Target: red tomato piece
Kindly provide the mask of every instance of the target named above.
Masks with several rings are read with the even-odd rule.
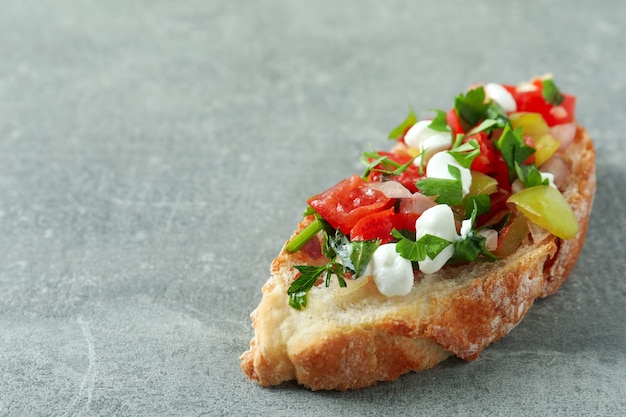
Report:
[[[496,157],[496,152],[486,133],[484,132],[480,132],[471,136],[467,136],[464,140],[464,142],[474,139],[477,141],[480,147],[480,154],[472,162],[471,169],[486,174],[491,173],[492,169],[491,163]]]
[[[350,232],[350,237],[352,241],[372,240],[380,239],[382,244],[389,243],[395,240],[391,233],[393,229],[415,231],[415,223],[419,215],[415,213],[407,214],[399,213],[395,213],[393,209],[389,209],[380,212],[371,214],[359,220]]]
[[[386,197],[384,193],[369,187],[361,177],[355,174],[351,177],[343,180],[334,186],[323,192],[308,199],[307,202],[312,207],[335,229],[340,229],[342,233],[348,235],[356,223],[362,218],[370,214],[381,211],[393,205],[395,200]]]
[[[393,224],[395,229],[400,230],[407,230],[415,232],[416,220],[419,218],[420,214],[414,213],[395,213],[392,219]]]
[[[447,123],[451,128],[454,135],[455,136],[460,133],[465,133],[459,119],[457,114],[455,108],[452,108],[446,115],[446,121]]]
[[[574,121],[576,99],[575,96],[563,93],[564,101],[558,106],[554,106],[545,101],[542,94],[541,88],[532,91],[516,92],[514,96],[517,106],[517,112],[531,112],[541,114],[549,126],[553,126],[559,124],[569,123]]]
[[[394,227],[392,219],[394,215],[394,210],[392,208],[380,212],[374,213],[360,219],[351,230],[350,235],[350,239],[353,241],[357,241],[381,239],[381,243],[384,244],[393,241],[391,233]]]
[[[471,169],[494,177],[502,188],[510,191],[510,182],[508,176],[508,168],[500,152],[496,151],[491,140],[485,132],[479,132],[479,133],[469,136],[464,139],[464,143],[474,138],[477,141],[480,147],[480,154],[472,161]]]
[[[500,84],[514,97],[517,91],[517,87],[513,85],[504,84]]]

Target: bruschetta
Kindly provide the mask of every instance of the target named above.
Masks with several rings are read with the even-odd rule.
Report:
[[[271,265],[271,276],[262,288],[262,300],[251,316],[255,334],[248,350],[241,356],[243,372],[264,387],[292,380],[313,390],[363,389],[380,381],[392,381],[404,373],[431,368],[452,355],[471,361],[488,345],[506,335],[520,322],[537,297],[551,296],[568,277],[583,247],[595,190],[595,152],[591,139],[575,118],[575,97],[560,91],[550,75],[516,85],[492,83],[478,84],[457,96],[450,110],[433,110],[420,120],[413,110],[389,136],[393,142],[388,151],[365,151],[362,156],[365,171],[342,180],[334,186],[308,199],[302,221]]]

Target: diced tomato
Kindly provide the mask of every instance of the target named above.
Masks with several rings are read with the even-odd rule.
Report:
[[[417,213],[395,213],[392,219],[393,224],[395,229],[400,230],[408,230],[413,232],[415,231],[416,221],[421,215]]]
[[[334,186],[323,192],[308,199],[307,202],[312,207],[335,229],[340,229],[344,234],[348,235],[356,223],[362,218],[370,214],[378,212],[388,208],[392,206],[395,200],[386,197],[384,193],[373,189],[367,186],[364,180],[358,174],[343,180]]]
[[[415,213],[407,214],[399,213],[395,213],[393,209],[389,209],[380,212],[371,214],[359,220],[350,232],[350,239],[354,241],[371,240],[380,239],[382,244],[388,243],[394,240],[391,233],[394,228],[400,230],[408,230],[415,231],[415,223],[419,215]]]
[[[393,239],[391,232],[394,228],[392,220],[394,213],[393,208],[379,212],[374,213],[360,219],[351,230],[350,235],[350,240],[357,241],[381,239],[381,244],[390,243]]]
[[[532,112],[541,114],[549,126],[553,126],[559,124],[569,123],[574,120],[576,99],[575,96],[563,93],[564,100],[558,107],[548,103],[543,99],[541,86],[536,90],[519,92],[515,92],[514,96],[517,106],[517,112]]]
[[[514,97],[517,91],[517,87],[513,85],[505,84],[500,84]]]
[[[494,177],[502,188],[510,190],[510,183],[508,175],[508,168],[500,152],[497,152],[488,136],[485,132],[481,132],[467,137],[463,140],[466,142],[474,138],[478,143],[480,147],[480,154],[472,161],[471,169]]]
[[[455,109],[456,108],[452,108],[446,115],[446,121],[451,128],[454,135],[455,136],[460,133],[465,133],[459,119]]]
[[[425,176],[420,173],[419,166],[412,164],[398,176],[387,176],[384,180],[394,180],[399,182],[412,192],[417,192],[417,188],[414,184]],[[382,156],[386,156],[391,160],[399,164],[403,165],[409,162],[413,158],[408,155],[401,155],[391,152],[377,152]],[[381,172],[373,171],[368,176],[368,180],[372,182],[378,182],[382,180],[383,175]],[[375,168],[382,169],[384,168],[380,165]]]
[[[463,140],[466,142],[472,139],[476,140],[480,147],[480,153],[472,162],[471,169],[488,175],[492,170],[491,161],[495,159],[496,153],[491,142],[485,132],[480,132],[478,133],[467,137]]]

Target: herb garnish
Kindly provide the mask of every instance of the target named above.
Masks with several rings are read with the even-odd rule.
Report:
[[[502,155],[508,167],[510,179],[513,179],[517,173],[516,166],[521,165],[531,156],[535,153],[535,150],[531,147],[525,144],[523,139],[522,128],[519,127],[514,130],[511,129],[510,125],[506,125],[496,144]]]
[[[340,230],[336,230],[335,235],[331,236],[324,228],[325,243],[323,247],[324,255],[333,260],[324,265],[318,266],[298,265],[294,266],[301,274],[290,286],[288,292],[290,306],[298,310],[307,307],[309,290],[314,286],[320,276],[325,275],[325,285],[329,287],[332,276],[336,275],[340,287],[346,287],[345,279],[360,277],[369,263],[374,252],[380,244],[380,240],[360,241],[351,242]],[[339,258],[339,262],[334,259]]]
[[[437,196],[435,202],[452,206],[460,205],[463,201],[463,190],[462,186],[461,173],[459,168],[453,165],[448,165],[448,171],[454,179],[430,178],[422,179],[416,183],[416,187],[426,196]]]
[[[455,98],[455,102],[454,106],[464,131],[468,131],[479,123],[484,118],[490,104],[485,103],[485,92],[482,86],[468,91],[465,95],[461,94]]]
[[[535,163],[523,164],[527,159],[535,153],[535,149],[525,144],[523,138],[521,126],[512,131],[509,125],[506,125],[501,136],[496,143],[507,165],[509,172],[509,177],[512,181],[517,176],[525,187],[530,187],[540,185],[546,185],[550,182],[542,177]]]
[[[416,157],[414,157],[404,164],[401,164],[392,160],[388,156],[382,155],[374,150],[370,152],[364,152],[361,161],[366,167],[362,178],[366,179],[371,172],[379,172],[385,175],[396,176],[401,174],[410,167]],[[380,166],[380,168],[376,167]]]
[[[502,128],[509,123],[509,119],[505,111],[498,103],[493,100],[485,100],[486,96],[484,88],[480,86],[456,97],[454,106],[458,117],[464,130],[470,134],[476,133],[480,131],[490,131],[497,128]]]
[[[466,168],[470,168],[473,161],[476,157],[480,155],[480,145],[476,139],[470,139],[465,143],[460,143],[463,139],[463,135],[458,135],[453,148],[449,152],[462,167]]]
[[[547,78],[542,81],[542,95],[545,101],[550,104],[556,106],[561,105],[564,100],[564,96],[562,95],[560,91],[551,78]]]
[[[409,238],[394,228],[392,235],[399,240],[396,246],[396,251],[404,258],[416,262],[424,261],[428,257],[432,260],[447,247],[453,243],[436,235],[426,234],[416,241]]]
[[[447,117],[446,113],[442,110],[438,109],[433,109],[437,114],[435,118],[431,122],[428,126],[431,129],[440,132],[449,132],[450,129],[447,123],[446,117]]]
[[[480,260],[485,261],[494,261],[498,258],[485,248],[486,238],[479,234],[477,234],[473,228],[476,218],[479,214],[479,208],[475,199],[473,202],[474,208],[469,218],[470,224],[470,230],[466,237],[459,240],[454,243],[454,254],[448,263],[460,263],[471,262]]]

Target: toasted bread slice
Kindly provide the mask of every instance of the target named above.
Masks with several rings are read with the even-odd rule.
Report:
[[[317,286],[310,291],[308,307],[300,312],[289,305],[287,291],[297,272],[292,266],[300,264],[317,264],[326,262],[301,251],[291,254],[283,250],[272,264],[270,278],[262,289],[263,296],[259,306],[251,315],[255,332],[248,351],[241,356],[243,370],[250,378],[265,386],[275,385],[292,379],[314,390],[327,389],[342,390],[363,388],[381,381],[393,380],[405,373],[433,367],[451,355],[468,360],[474,360],[486,346],[509,333],[522,319],[537,297],[545,297],[557,291],[572,269],[583,247],[595,189],[595,152],[590,138],[582,127],[578,127],[575,139],[564,154],[571,160],[571,172],[566,179],[563,195],[571,206],[579,222],[580,229],[574,238],[565,241],[547,233],[535,242],[530,236],[514,254],[492,263],[476,262],[459,266],[448,266],[433,275],[418,274],[418,281],[407,296],[387,297],[380,294],[371,278],[363,278],[349,282],[348,288]],[[298,226],[300,232],[311,220],[309,216]]]

